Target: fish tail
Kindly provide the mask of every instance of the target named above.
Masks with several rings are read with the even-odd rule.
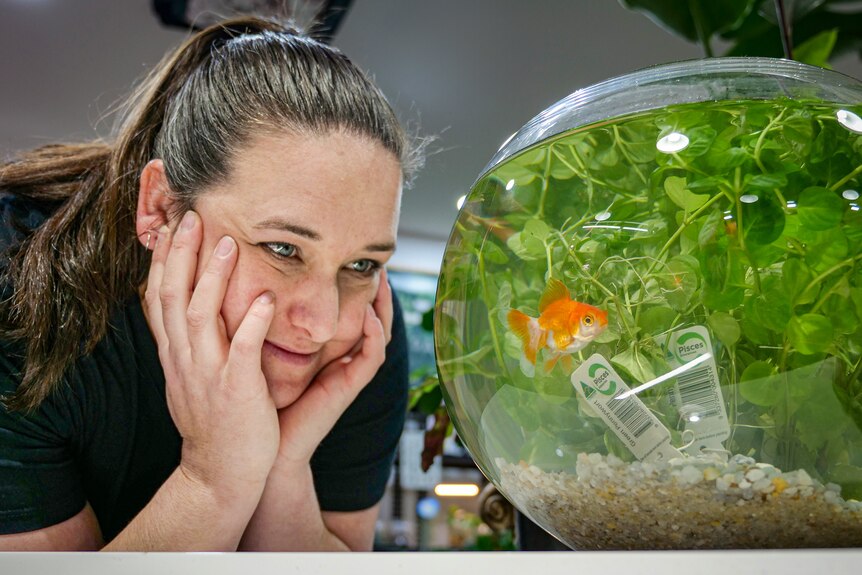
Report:
[[[538,349],[538,338],[536,332],[538,325],[535,319],[515,309],[509,311],[507,318],[510,329],[522,342],[523,352],[526,358],[532,365],[536,364],[537,353]]]

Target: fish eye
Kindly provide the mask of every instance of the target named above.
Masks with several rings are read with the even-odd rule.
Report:
[[[593,319],[592,315],[586,315],[583,319],[584,325],[588,326],[592,325],[594,320]]]

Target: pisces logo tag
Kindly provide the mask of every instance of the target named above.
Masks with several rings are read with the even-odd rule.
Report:
[[[684,364],[702,355],[707,352],[709,347],[706,341],[700,334],[693,332],[688,332],[678,338],[672,347],[675,356],[680,365]]]
[[[592,386],[582,381],[580,383],[587,399],[589,399],[596,391],[606,396],[612,396],[616,393],[617,387],[617,383],[612,379],[611,374],[605,366],[600,363],[593,363],[588,370],[588,374],[592,381]]]

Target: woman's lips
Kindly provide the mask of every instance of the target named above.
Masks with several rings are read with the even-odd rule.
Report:
[[[300,353],[284,348],[265,340],[263,348],[265,352],[281,361],[298,366],[305,366],[311,364],[314,360],[316,353]]]

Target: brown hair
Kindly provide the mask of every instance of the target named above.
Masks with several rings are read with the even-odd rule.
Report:
[[[228,176],[231,158],[254,133],[284,131],[315,134],[341,129],[379,142],[401,160],[406,185],[421,159],[417,146],[412,146],[383,95],[356,66],[338,51],[271,20],[238,17],[196,33],[155,68],[131,98],[123,121],[113,142],[44,146],[0,167],[0,189],[39,205],[58,206],[48,219],[13,248],[3,281],[13,294],[0,302],[0,319],[3,338],[23,343],[25,353],[22,379],[15,394],[5,399],[9,409],[28,410],[36,408],[60,382],[64,373],[77,358],[91,351],[106,334],[110,313],[116,305],[135,294],[147,274],[148,254],[134,235],[139,172],[153,157],[164,160],[167,179],[182,211],[193,206],[196,195],[208,185]]]

